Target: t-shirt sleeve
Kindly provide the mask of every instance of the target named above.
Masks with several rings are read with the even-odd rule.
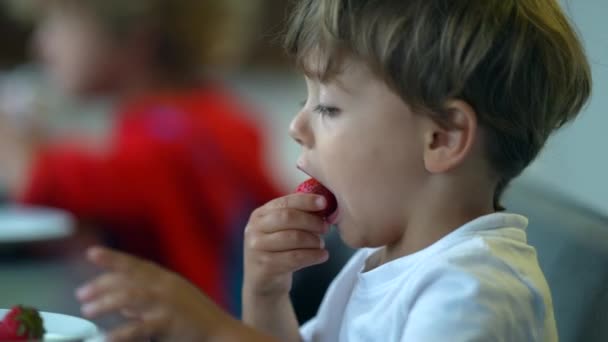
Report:
[[[483,341],[543,341],[541,334],[543,323],[542,300],[523,281],[506,271],[482,266],[472,272],[451,268],[431,273],[420,286],[416,302],[409,313],[402,337],[402,342],[417,341],[437,342],[442,341],[462,342]]]

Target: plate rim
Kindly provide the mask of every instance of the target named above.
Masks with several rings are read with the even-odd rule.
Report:
[[[0,245],[5,245],[25,243],[33,243],[37,242],[58,240],[71,236],[75,231],[75,219],[73,215],[67,211],[57,208],[37,206],[13,205],[0,206],[0,227],[3,225],[1,221],[2,215],[13,215],[17,219],[16,224],[20,224],[19,219],[27,220],[28,214],[32,215],[33,219],[41,219],[35,215],[41,215],[42,219],[49,221],[53,229],[48,229],[40,230],[35,234],[30,233],[3,237],[0,232]],[[19,215],[23,215],[20,219]],[[42,215],[46,215],[45,219]]]

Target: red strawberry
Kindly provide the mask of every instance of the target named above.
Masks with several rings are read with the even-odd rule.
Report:
[[[42,339],[45,332],[42,319],[37,310],[31,308],[20,306],[15,306],[9,311],[0,323],[0,341],[25,341]]]
[[[302,183],[296,188],[296,192],[309,193],[317,194],[324,196],[327,202],[326,208],[318,212],[319,215],[326,218],[336,211],[337,207],[337,202],[336,198],[331,191],[326,188],[319,182],[315,179],[312,178]]]

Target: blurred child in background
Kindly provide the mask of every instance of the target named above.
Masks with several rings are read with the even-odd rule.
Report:
[[[240,292],[242,230],[250,211],[278,194],[266,170],[262,137],[255,122],[250,121],[250,109],[220,84],[201,73],[202,67],[231,60],[240,46],[232,26],[239,19],[228,1],[117,0],[53,0],[39,2],[35,43],[43,65],[54,85],[76,97],[110,96],[118,102],[111,134],[101,140],[73,139],[50,143],[44,141],[43,134],[21,134],[19,141],[1,144],[14,147],[10,153],[1,154],[13,172],[5,174],[2,181],[9,184],[20,201],[27,204],[51,206],[69,210],[84,222],[93,222],[102,228],[112,246],[156,261],[182,274],[227,308],[238,308],[239,304],[234,295]]]

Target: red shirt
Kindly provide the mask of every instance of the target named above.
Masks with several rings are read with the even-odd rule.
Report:
[[[239,295],[242,254],[242,231],[252,210],[279,195],[265,168],[262,139],[256,126],[245,118],[243,109],[235,98],[220,90],[203,89],[186,93],[151,96],[129,103],[120,113],[109,151],[103,155],[91,153],[72,144],[51,146],[40,152],[33,168],[31,181],[23,197],[23,202],[67,209],[81,219],[98,223],[111,233],[115,246],[132,253],[155,260],[180,273],[197,285],[209,296],[225,306],[238,310],[234,297]]]

